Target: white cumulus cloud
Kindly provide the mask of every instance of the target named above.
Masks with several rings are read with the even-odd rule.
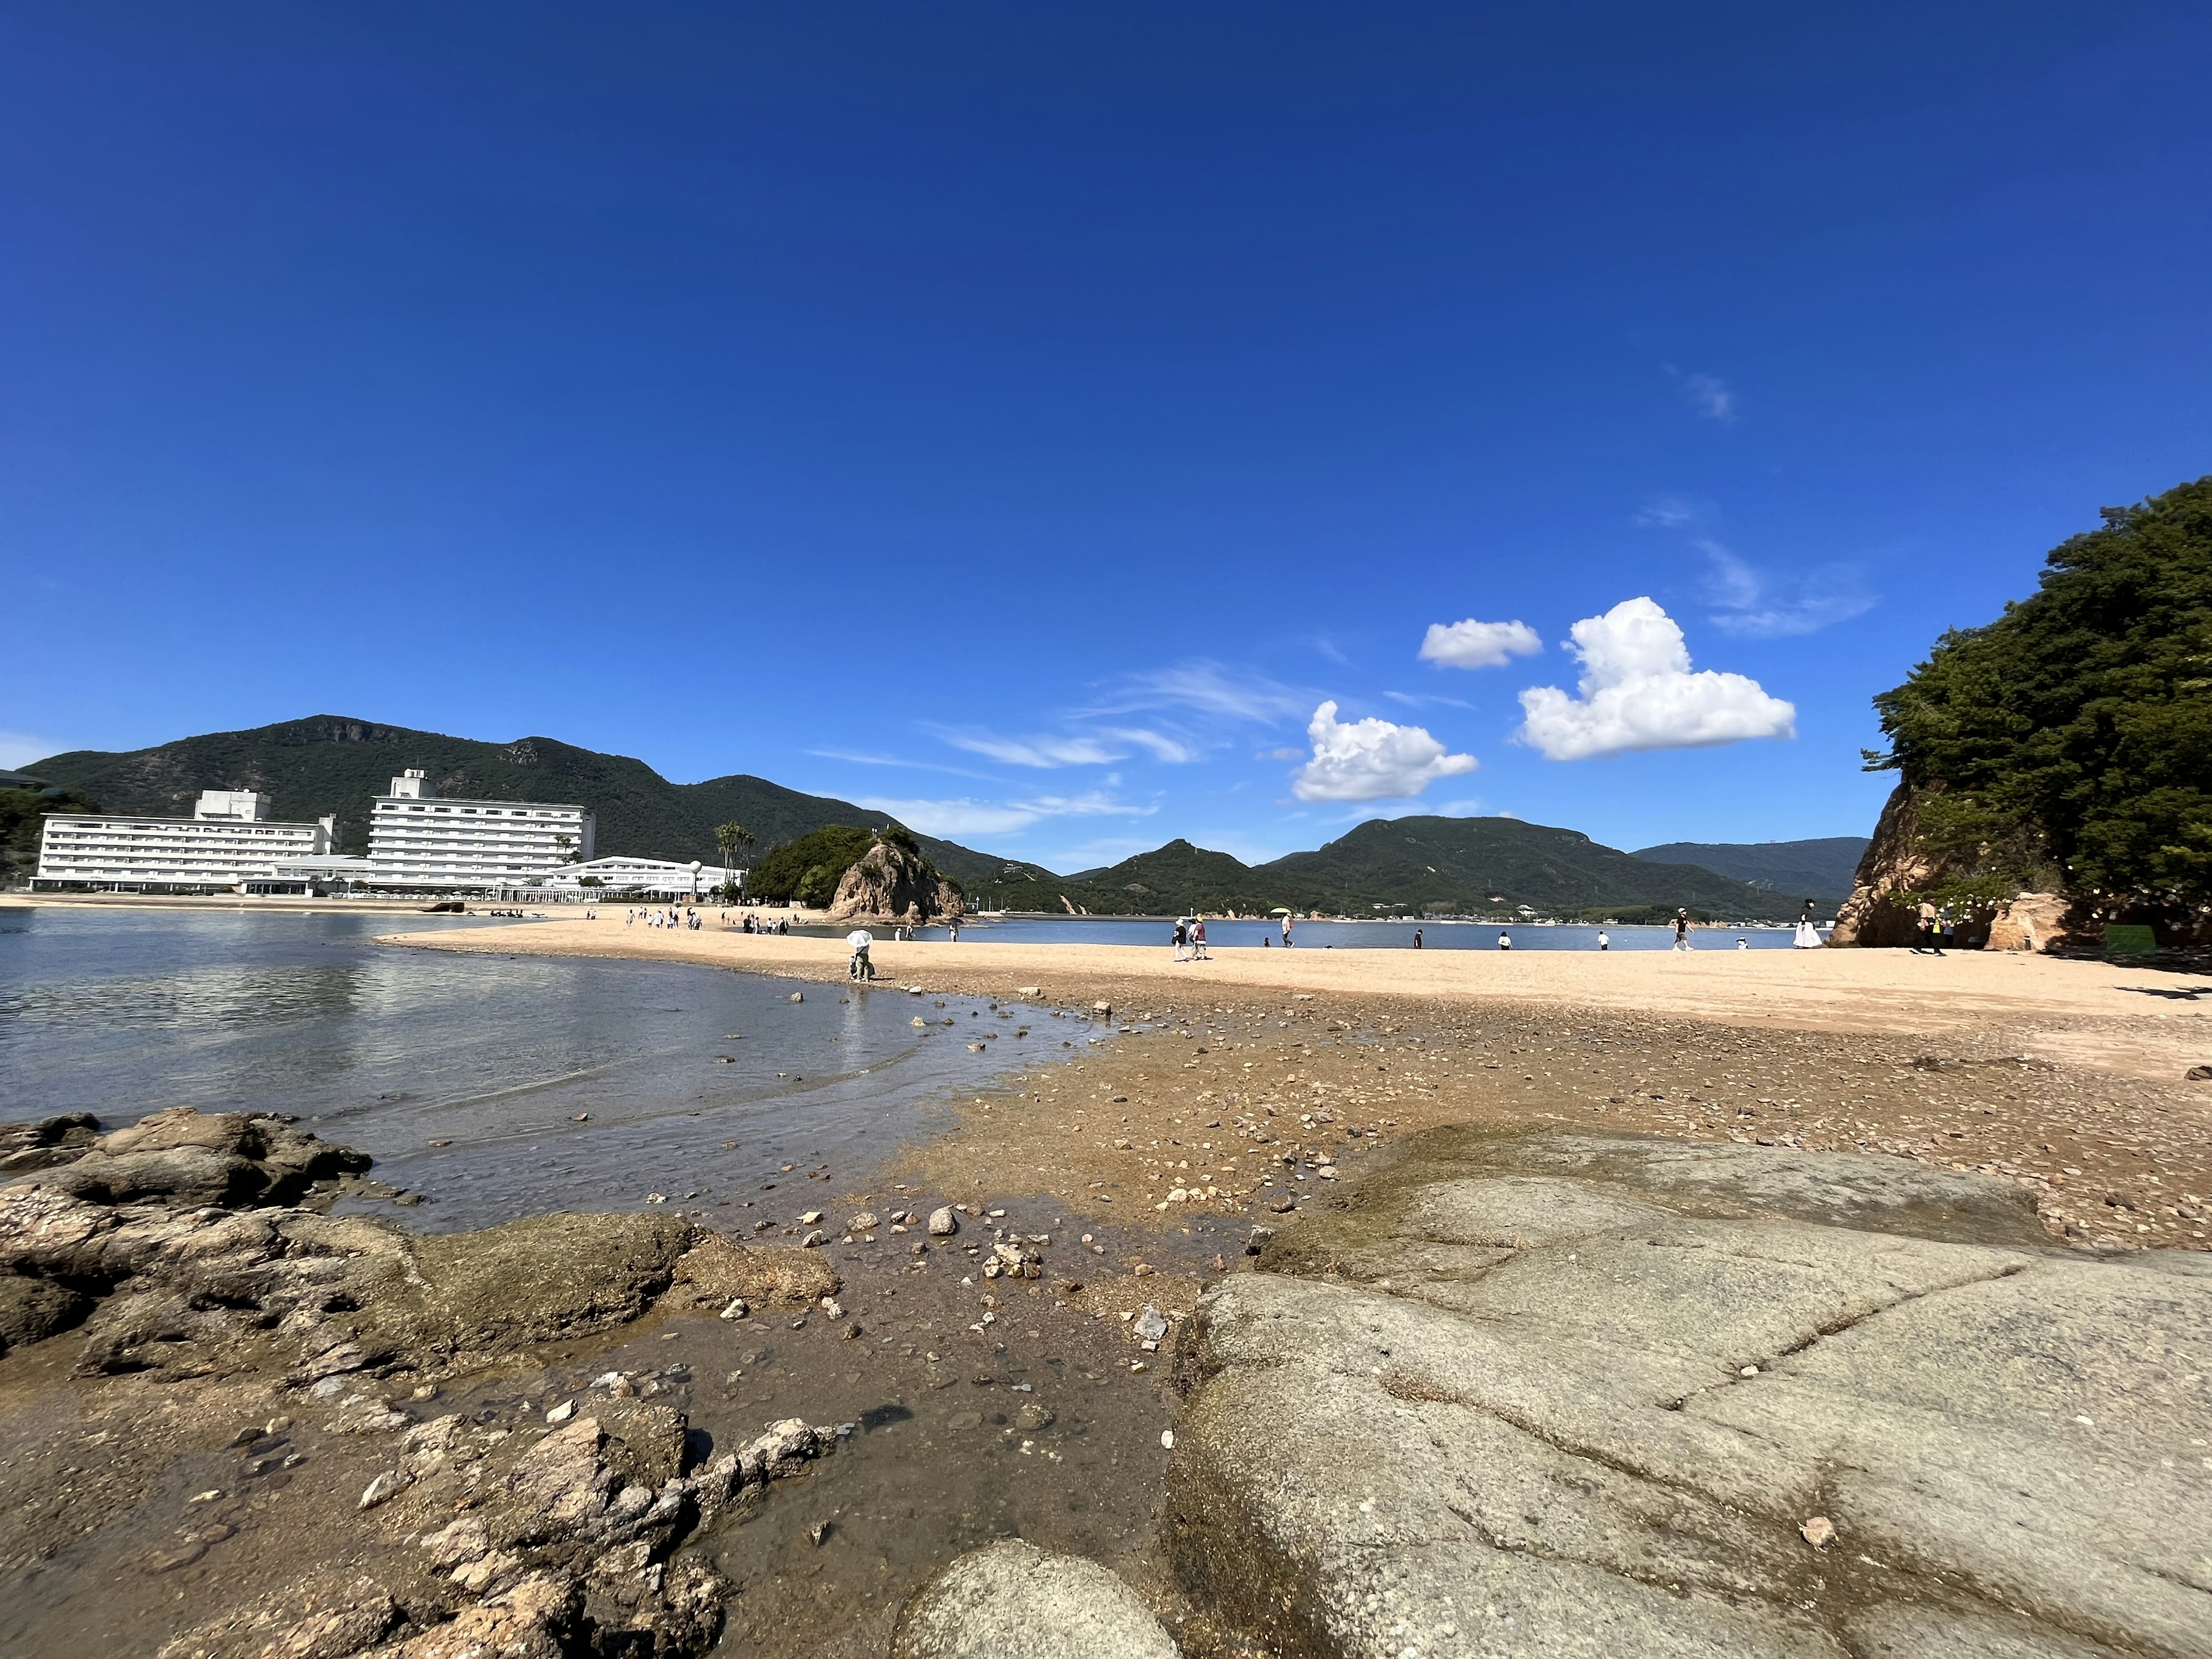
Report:
[[[1464,670],[1504,665],[1512,656],[1540,654],[1543,643],[1535,630],[1520,621],[1489,622],[1468,619],[1449,624],[1431,623],[1418,653],[1419,659]]]
[[[1358,801],[1418,796],[1436,779],[1473,772],[1479,763],[1472,755],[1452,755],[1423,727],[1399,725],[1370,717],[1346,724],[1337,720],[1338,704],[1334,700],[1322,702],[1309,725],[1312,757],[1292,781],[1293,794],[1306,801]]]
[[[1571,629],[1571,646],[1584,666],[1576,697],[1556,687],[1531,688],[1519,694],[1526,719],[1518,736],[1553,760],[1575,760],[1638,750],[1707,746],[1758,738],[1795,737],[1794,705],[1770,696],[1754,681],[1740,674],[1693,671],[1680,629],[1654,600],[1643,596],[1624,601],[1601,617],[1582,619]]]

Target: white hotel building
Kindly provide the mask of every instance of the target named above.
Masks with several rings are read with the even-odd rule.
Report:
[[[278,875],[278,864],[329,855],[335,836],[334,817],[310,823],[270,820],[269,796],[251,792],[210,790],[201,793],[191,818],[75,813],[45,813],[34,890],[66,888],[204,892],[224,890],[243,891],[299,888],[301,880]]]
[[[595,817],[580,805],[438,799],[420,769],[410,769],[392,780],[390,793],[373,799],[366,881],[373,887],[410,890],[477,890],[527,886],[593,857]]]

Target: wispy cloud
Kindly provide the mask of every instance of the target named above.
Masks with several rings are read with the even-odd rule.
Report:
[[[1274,762],[1300,760],[1306,757],[1307,751],[1298,747],[1286,745],[1261,750],[1255,756],[1255,760],[1265,762]]]
[[[1006,801],[981,800],[966,797],[953,799],[863,798],[859,805],[887,813],[912,828],[933,836],[1011,834],[1048,818],[1098,816],[1147,817],[1158,811],[1157,806],[1121,801],[1097,791],[1073,796],[1043,796]]]
[[[1706,599],[1714,608],[1708,620],[1723,631],[1741,637],[1767,638],[1805,635],[1864,613],[1879,602],[1879,596],[1867,590],[1859,569],[1844,562],[1825,565],[1784,581],[1747,562],[1718,542],[1707,538],[1696,544],[1710,562]]]
[[[1406,706],[1418,708],[1436,706],[1443,706],[1470,710],[1472,705],[1465,700],[1433,694],[1408,694],[1395,690],[1386,690],[1381,695]]]
[[[1708,418],[1725,424],[1737,418],[1737,394],[1721,378],[1712,374],[1698,373],[1683,376],[1683,387],[1693,407]]]
[[[1167,764],[1188,764],[1200,758],[1203,750],[1194,744],[1156,730],[1139,727],[1108,727],[1103,729],[1105,735],[1148,751],[1156,759]]]
[[[950,745],[1008,764],[1045,769],[1070,766],[1112,763],[1124,755],[1090,736],[1004,735],[974,728],[929,727],[925,727]]]
[[[1176,666],[1134,672],[1107,685],[1090,708],[1077,711],[1079,716],[1106,716],[1177,707],[1221,718],[1267,725],[1302,715],[1310,700],[1304,695],[1261,673],[1229,668],[1213,660],[1195,659]]]
[[[1644,503],[1634,514],[1634,523],[1645,527],[1680,528],[1700,517],[1704,510],[1699,505],[1679,495],[1668,495],[1654,497]]]
[[[988,775],[970,769],[903,757],[836,749],[814,749],[805,751],[815,757],[856,764],[924,770],[988,781]]]

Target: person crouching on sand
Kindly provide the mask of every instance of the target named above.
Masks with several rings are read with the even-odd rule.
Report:
[[[1498,938],[1498,948],[1502,951],[1510,951],[1513,947],[1512,941],[1509,933],[1502,931]]]

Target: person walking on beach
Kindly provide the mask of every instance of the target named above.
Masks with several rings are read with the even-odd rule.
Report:
[[[1423,942],[1423,930],[1417,927],[1413,936],[1413,948],[1419,950],[1424,948]]]
[[[1200,915],[1194,921],[1191,934],[1191,959],[1194,961],[1209,959],[1206,943],[1205,919]]]
[[[1286,949],[1293,945],[1292,936],[1293,918],[1286,914],[1283,920],[1281,928],[1282,944]]]
[[[1915,944],[1911,948],[1913,954],[1943,955],[1938,927],[1940,912],[1932,902],[1924,899],[1918,907]]]
[[[1185,962],[1188,935],[1187,926],[1184,921],[1179,918],[1175,923],[1171,936],[1174,951],[1173,960],[1177,963]]]
[[[1672,949],[1678,951],[1687,951],[1690,948],[1687,937],[1692,923],[1686,908],[1680,908],[1674,922],[1674,937]]]

